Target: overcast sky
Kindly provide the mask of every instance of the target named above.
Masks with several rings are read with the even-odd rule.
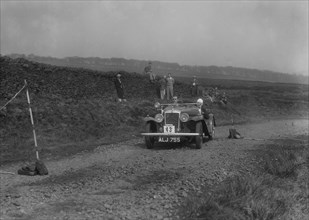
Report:
[[[218,1],[91,1],[45,1],[41,0],[33,1],[24,0],[16,1],[1,1],[1,55],[14,53],[33,54],[43,56],[63,57],[72,56],[109,58],[115,57],[144,60],[155,60],[167,62],[176,62],[182,65],[200,65],[204,66],[213,65],[256,68],[283,72],[308,74],[308,1]]]

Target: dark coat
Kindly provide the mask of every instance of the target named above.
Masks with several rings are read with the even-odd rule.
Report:
[[[208,107],[204,104],[201,106],[201,112],[205,119],[209,119],[210,110],[206,108]]]
[[[201,112],[205,119],[209,119],[210,118],[210,114],[212,114],[209,108],[208,109],[206,104],[203,104],[201,107]],[[216,121],[214,115],[213,117],[213,121],[215,128],[216,126]]]
[[[116,78],[114,81],[114,82],[116,89],[118,97],[118,98],[123,99],[124,99],[124,95],[123,86],[121,79]]]

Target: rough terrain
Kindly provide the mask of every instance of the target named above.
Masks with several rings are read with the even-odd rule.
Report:
[[[152,150],[145,149],[143,139],[137,137],[129,141],[111,145],[98,146],[93,152],[81,153],[64,159],[45,161],[50,172],[49,176],[37,176],[33,177],[7,174],[0,174],[1,182],[1,204],[0,219],[166,219],[181,219],[179,210],[185,199],[193,193],[199,193],[201,187],[212,187],[227,177],[251,171],[256,163],[250,152],[264,144],[273,142],[281,138],[292,138],[298,135],[308,135],[308,119],[273,120],[254,124],[237,125],[236,129],[246,138],[235,140],[227,139],[229,126],[217,127],[215,139],[204,144],[201,150],[194,149],[189,146],[158,146]],[[1,166],[1,171],[16,172],[22,164],[18,164]]]

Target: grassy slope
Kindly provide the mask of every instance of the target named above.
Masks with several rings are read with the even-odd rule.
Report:
[[[158,100],[157,91],[157,85],[149,84],[148,77],[135,73],[122,72],[126,96],[128,103],[115,103],[116,94],[113,82],[114,72],[101,72],[78,68],[67,68],[35,63],[22,59],[13,60],[6,57],[0,57],[1,76],[0,97],[1,106],[7,101],[22,87],[24,79],[28,80],[39,146],[43,148],[42,153],[43,157],[55,158],[72,154],[81,151],[91,149],[99,144],[104,144],[126,139],[139,134],[143,129],[143,122],[142,118],[148,114],[154,114],[153,103]],[[216,87],[227,92],[230,103],[226,106],[213,105],[211,107],[216,116],[219,125],[231,123],[231,116],[236,123],[247,122],[253,119],[260,120],[269,117],[292,115],[302,116],[307,114],[306,110],[308,106],[308,86],[293,84],[276,84],[268,83],[222,80],[214,80],[202,79],[199,83],[206,87]],[[11,103],[7,107],[7,111],[0,111],[0,164],[16,161],[33,159],[33,143],[32,130],[27,109],[27,101],[24,91]],[[190,87],[187,79],[177,77],[175,87],[175,95],[190,101]]]

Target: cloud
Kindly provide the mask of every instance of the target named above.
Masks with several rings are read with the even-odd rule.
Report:
[[[192,65],[217,65],[224,66],[229,65],[254,68],[267,69],[284,72],[308,72],[308,2],[302,1],[289,2],[263,1],[218,2],[198,1],[77,1],[1,1],[1,53],[20,53],[59,57],[72,56],[122,57],[131,59],[157,60]]]

